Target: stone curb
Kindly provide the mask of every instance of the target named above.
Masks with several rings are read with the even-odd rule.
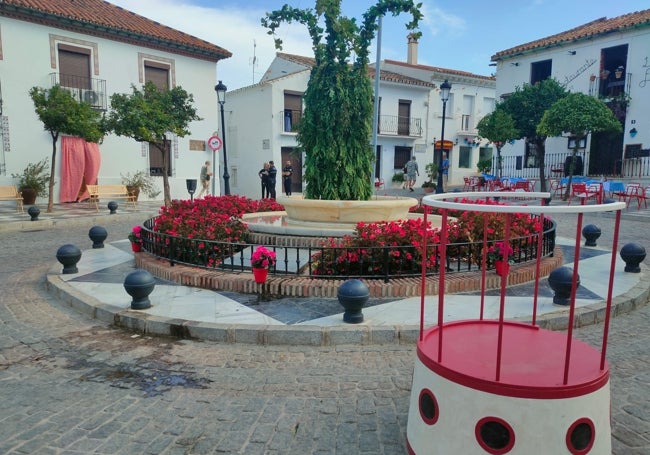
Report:
[[[60,265],[51,268],[46,277],[46,289],[66,305],[87,316],[112,325],[147,335],[167,336],[220,342],[265,345],[295,345],[318,346],[357,345],[392,345],[415,344],[419,337],[419,325],[368,326],[362,325],[356,326],[325,327],[304,325],[296,326],[242,325],[230,325],[166,318],[150,315],[136,310],[124,309],[103,303],[91,296],[80,292],[60,277]],[[650,299],[650,283],[642,278],[637,285],[624,294],[612,299],[612,317],[627,313],[646,305]],[[604,322],[606,303],[602,301],[575,310],[575,327],[579,327]],[[566,330],[568,308],[551,313],[539,316],[537,322],[540,327],[552,330]],[[643,277],[648,274],[648,267],[641,264]],[[521,322],[531,322],[531,317],[514,319]]]

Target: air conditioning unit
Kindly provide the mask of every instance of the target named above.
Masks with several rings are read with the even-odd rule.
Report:
[[[95,105],[99,104],[99,100],[100,98],[98,93],[93,90],[91,90],[81,89],[80,91],[81,101],[85,102],[91,105]]]

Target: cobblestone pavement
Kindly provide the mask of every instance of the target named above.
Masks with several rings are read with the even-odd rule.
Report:
[[[60,305],[45,291],[44,274],[55,262],[56,249],[64,243],[74,243],[83,249],[91,247],[87,235],[90,226],[77,219],[76,224],[26,232],[0,232],[3,247],[0,251],[0,323],[0,405],[0,454],[340,454],[405,454],[405,433],[415,346],[338,346],[329,348],[235,345],[139,336],[92,321]],[[650,305],[613,321],[608,354],[612,373],[613,454],[650,454]],[[624,220],[621,242],[636,241],[649,248],[646,222]],[[107,241],[125,237],[136,219],[121,216],[101,224],[110,232]],[[602,336],[602,325],[577,329],[576,336],[597,344]],[[572,226],[573,220],[561,218],[560,225]],[[602,241],[612,234],[605,231]]]

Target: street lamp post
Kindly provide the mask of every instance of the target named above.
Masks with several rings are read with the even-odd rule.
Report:
[[[224,183],[224,195],[230,195],[230,188],[229,181],[230,177],[228,171],[226,143],[225,118],[224,113],[224,107],[226,95],[227,88],[220,79],[218,83],[215,87],[215,91],[217,92],[218,102],[220,107],[222,138],[223,155],[224,167],[223,177]]]
[[[443,193],[443,155],[445,151],[444,132],[445,128],[446,106],[447,101],[448,101],[451,88],[451,84],[446,79],[440,86],[440,96],[443,104],[442,115],[442,120],[441,137],[440,141],[441,145],[441,151],[439,159],[438,172],[438,179],[437,184],[436,193]],[[434,143],[434,157],[435,155],[435,141]]]

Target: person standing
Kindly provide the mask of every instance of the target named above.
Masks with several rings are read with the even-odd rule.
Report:
[[[282,171],[283,179],[285,194],[287,196],[291,196],[292,192],[291,188],[292,180],[293,168],[290,160],[287,160],[285,165]]]
[[[408,183],[407,186],[410,191],[413,192],[413,186],[416,180],[416,175],[419,176],[419,171],[418,164],[415,157],[416,156],[412,156],[411,160],[406,163],[407,179]]]
[[[276,200],[276,188],[275,190],[276,185],[277,169],[274,164],[274,161],[269,161],[268,178],[268,184],[267,182],[268,187],[269,197]]]
[[[269,163],[265,162],[262,169],[258,173],[261,183],[262,199],[269,197],[268,176],[269,178]]]
[[[449,161],[445,152],[443,152],[442,157],[443,158],[442,163],[442,179],[443,185],[442,192],[446,192],[447,190],[448,175],[449,167]]]
[[[201,168],[200,175],[201,190],[196,197],[199,198],[204,195],[210,195],[210,181],[212,174],[210,167],[211,163],[208,159]]]

